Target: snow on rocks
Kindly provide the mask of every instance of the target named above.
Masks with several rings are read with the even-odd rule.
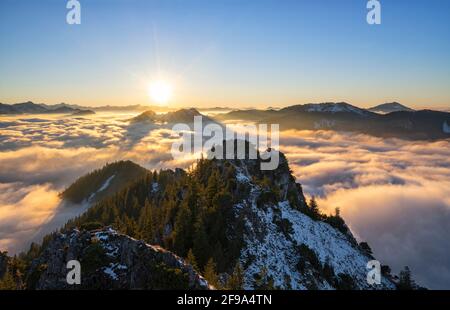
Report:
[[[115,176],[115,174],[111,176],[102,184],[102,186],[95,192],[94,192],[88,197],[87,202],[87,203],[91,203],[93,200],[96,194],[105,190],[109,187],[111,182]]]
[[[351,277],[357,289],[394,289],[394,284],[383,276],[381,285],[372,286],[367,283],[367,263],[373,259],[361,251],[350,238],[323,221],[315,221],[303,213],[291,207],[288,201],[282,201],[275,204],[267,204],[262,208],[258,206],[257,201],[261,191],[260,187],[251,183],[251,192],[248,200],[240,202],[234,206],[235,214],[245,214],[244,244],[239,260],[244,269],[244,289],[255,289],[255,278],[265,268],[268,277],[272,278],[274,287],[282,289],[311,289],[311,280],[317,289],[334,289],[335,283],[327,281],[323,276],[317,276],[317,271],[311,269],[299,270],[299,261],[303,259],[299,253],[299,246],[305,245],[314,252],[323,267],[326,264],[332,267],[335,275],[343,274]],[[290,227],[285,230],[280,226]]]

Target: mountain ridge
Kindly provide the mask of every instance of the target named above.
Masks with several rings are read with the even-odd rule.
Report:
[[[295,129],[300,130],[323,130],[344,131],[360,133],[385,138],[397,138],[419,140],[428,140],[449,139],[450,135],[443,129],[445,122],[450,123],[450,113],[430,110],[406,111],[397,111],[385,114],[380,114],[355,107],[346,103],[321,103],[317,104],[296,105],[277,110],[238,110],[216,116],[220,121],[247,121],[259,123],[274,124],[279,124],[281,130]]]
[[[133,182],[135,180],[143,177],[149,172],[146,169],[130,161],[119,161],[111,164],[106,164],[101,168],[93,171],[79,178],[68,187],[64,191],[60,193],[60,197],[74,203],[89,203],[91,204],[109,196],[122,189],[128,184]]]
[[[374,257],[357,242],[339,215],[327,216],[320,213],[311,203],[307,204],[300,185],[295,182],[284,154],[280,153],[280,166],[274,171],[262,171],[259,167],[259,160],[239,159],[224,160],[200,159],[195,169],[189,172],[170,170],[150,173],[109,198],[100,200],[84,214],[68,223],[62,232],[91,226],[105,227],[112,225],[121,232],[150,244],[156,244],[185,258],[200,270],[212,265],[218,274],[211,284],[223,287],[240,274],[239,287],[246,289],[276,288],[287,289],[374,289],[366,281],[366,263]],[[393,289],[396,285],[389,274],[383,274],[380,289]]]

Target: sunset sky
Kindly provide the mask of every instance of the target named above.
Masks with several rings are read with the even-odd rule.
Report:
[[[167,81],[173,89],[173,96],[168,104],[174,106],[199,106],[253,107],[284,106],[298,103],[332,101],[346,101],[362,107],[366,107],[395,100],[412,107],[450,107],[450,40],[450,2],[443,0],[418,1],[396,0],[382,0],[382,25],[372,27],[366,23],[366,0],[328,1],[210,0],[206,1],[168,0],[155,1],[143,0],[80,0],[82,7],[82,25],[67,25],[66,20],[66,0],[1,0],[0,5],[0,103],[13,103],[31,100],[53,104],[61,102],[95,106],[101,105],[154,104],[148,93],[149,83],[161,80]]]

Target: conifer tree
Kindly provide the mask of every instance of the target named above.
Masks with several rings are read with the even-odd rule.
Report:
[[[188,249],[192,247],[191,236],[192,238],[191,226],[192,228],[191,211],[188,206],[184,204],[181,208],[176,218],[173,234],[174,241],[173,247],[176,253],[181,256],[186,257]]]
[[[213,258],[210,258],[207,263],[204,269],[204,276],[207,281],[216,288],[219,288],[219,279],[216,270],[216,265],[214,262]]]
[[[416,285],[413,279],[412,280],[411,272],[408,266],[405,266],[403,270],[399,272],[399,281],[397,287],[398,290],[411,290],[415,289]]]
[[[4,278],[0,279],[0,290],[15,290],[17,289],[16,284],[13,277],[10,272],[6,272],[3,277]]]
[[[205,225],[201,217],[199,217],[194,227],[195,231],[193,241],[193,252],[197,258],[198,263],[201,268],[206,264],[208,258],[208,254],[210,251],[210,246],[208,241],[208,237],[205,229]]]
[[[238,262],[235,266],[234,270],[232,274],[229,278],[226,285],[226,288],[230,290],[239,290],[243,289],[244,279],[243,271],[241,266],[239,262]]]
[[[198,271],[199,270],[197,262],[194,254],[191,247],[191,249],[189,249],[186,260],[194,269]]]
[[[319,220],[321,216],[320,211],[318,205],[314,196],[311,197],[309,204],[309,208],[313,218],[317,220],[318,218]]]

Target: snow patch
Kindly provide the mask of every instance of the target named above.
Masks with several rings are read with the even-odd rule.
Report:
[[[104,183],[99,189],[97,192],[99,192],[103,191],[107,188],[109,187],[110,183],[115,176],[115,174],[113,175],[107,179]]]
[[[87,200],[87,203],[91,203],[94,198],[96,194],[103,191],[109,187],[110,183],[115,176],[115,174],[113,175],[107,179],[97,191],[91,194]]]
[[[307,104],[306,107],[306,111],[309,112],[322,112],[335,113],[346,112],[355,113],[361,115],[366,115],[366,112],[358,108],[352,106],[348,104],[340,103],[323,103],[319,104]]]
[[[243,172],[240,171],[236,173],[236,178],[238,182],[242,183],[246,183],[250,182],[250,178],[243,173]]]
[[[116,280],[120,279],[119,278],[116,272],[117,271],[123,270],[127,270],[128,268],[127,266],[122,264],[116,263],[110,263],[108,267],[103,267],[103,272],[108,275],[111,279]]]
[[[308,216],[291,207],[288,201],[281,202],[276,205],[267,205],[263,208],[258,208],[256,201],[260,193],[260,188],[253,183],[248,206],[242,203],[234,206],[236,213],[246,208],[244,243],[240,258],[241,265],[245,266],[244,289],[253,289],[255,275],[258,275],[264,267],[268,274],[274,281],[274,286],[283,289],[306,289],[309,281],[308,276],[311,271],[299,272],[298,263],[302,259],[297,248],[303,243],[315,252],[321,264],[328,264],[333,267],[336,276],[341,273],[350,275],[359,289],[379,289],[394,288],[393,284],[387,279],[382,276],[382,285],[375,287],[368,284],[366,280],[367,274],[366,263],[372,259],[362,252],[350,241],[348,237],[328,224],[320,221],[315,221]],[[316,283],[319,289],[333,289],[332,285],[325,280],[321,280]],[[289,232],[283,231],[280,227],[280,221],[290,227]]]

